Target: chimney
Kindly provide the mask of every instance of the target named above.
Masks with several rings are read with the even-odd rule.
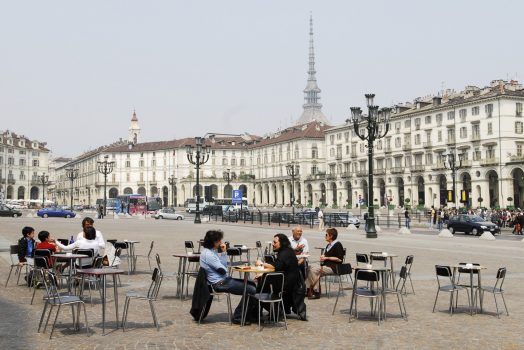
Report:
[[[440,96],[436,96],[434,97],[433,98],[433,106],[437,106],[441,105],[442,98]]]

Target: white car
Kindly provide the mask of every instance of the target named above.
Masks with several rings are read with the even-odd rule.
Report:
[[[164,219],[179,220],[183,220],[184,216],[175,212],[175,210],[171,208],[165,208],[158,210],[155,215],[154,214],[155,219]]]

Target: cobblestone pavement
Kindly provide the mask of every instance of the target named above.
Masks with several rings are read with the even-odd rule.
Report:
[[[287,332],[283,327],[267,326],[259,333],[255,324],[244,328],[228,325],[225,298],[213,303],[209,316],[202,325],[196,324],[189,314],[191,300],[181,301],[174,297],[176,284],[171,278],[164,281],[156,307],[161,326],[159,332],[154,328],[148,303],[133,301],[129,311],[129,329],[125,332],[113,329],[115,325],[114,304],[108,303],[106,335],[102,336],[101,319],[101,305],[95,296],[93,305],[86,303],[90,328],[90,335],[72,330],[70,310],[61,310],[53,340],[48,339],[49,333],[37,334],[38,320],[43,307],[42,290],[38,290],[35,304],[30,306],[31,292],[27,287],[16,286],[12,279],[7,288],[2,287],[9,271],[7,252],[0,253],[0,313],[0,349],[212,349],[237,348],[340,349],[361,347],[368,349],[438,349],[445,348],[478,349],[523,349],[524,337],[521,331],[524,318],[524,299],[519,295],[524,282],[524,243],[517,237],[509,235],[494,241],[486,241],[470,236],[457,236],[453,238],[438,238],[434,232],[418,228],[413,235],[399,235],[396,230],[382,230],[377,240],[366,239],[362,230],[354,231],[340,229],[339,239],[348,250],[347,259],[355,266],[355,252],[385,251],[400,255],[395,264],[397,271],[407,254],[414,254],[415,260],[412,272],[416,294],[409,294],[405,299],[409,317],[408,322],[400,319],[395,297],[388,298],[388,320],[378,327],[376,320],[367,316],[368,302],[359,303],[362,318],[348,323],[349,292],[342,297],[335,315],[331,314],[335,297],[307,301],[309,322],[304,322],[293,318],[289,319]],[[184,251],[183,240],[199,240],[209,228],[221,228],[230,242],[253,246],[256,240],[269,241],[276,232],[289,233],[288,227],[262,227],[254,225],[207,223],[196,225],[189,221],[141,220],[134,218],[115,220],[111,219],[97,220],[94,225],[103,232],[106,239],[135,239],[141,241],[136,248],[138,254],[146,254],[151,240],[155,241],[155,252],[161,254],[164,270],[177,271],[177,262],[170,254]],[[431,312],[436,291],[434,264],[453,264],[463,262],[478,262],[488,267],[482,274],[484,285],[492,285],[497,267],[507,266],[508,273],[504,288],[510,316],[503,315],[497,319],[492,295],[485,294],[485,313],[471,316],[466,311],[467,298],[463,293],[458,302],[463,306],[452,317],[446,311],[447,295],[439,298],[436,313]],[[48,230],[57,238],[66,238],[80,231],[80,219],[0,218],[0,250],[10,243],[16,242],[24,225],[32,226],[37,230]],[[138,274],[121,276],[123,285],[119,290],[120,314],[126,291],[148,288],[150,277],[147,259],[138,259]],[[322,233],[305,228],[305,236],[313,247],[324,245]],[[233,296],[233,307],[238,303],[239,297]]]

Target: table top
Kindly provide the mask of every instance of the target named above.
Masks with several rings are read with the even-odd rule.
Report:
[[[179,254],[174,254],[172,255],[173,257],[182,258],[196,257],[200,257],[200,253],[191,253],[193,254],[187,253],[177,253]]]
[[[123,242],[128,243],[134,244],[136,243],[140,243],[140,241],[130,240],[123,240]]]
[[[266,268],[259,268],[255,266],[237,266],[233,267],[233,270],[242,272],[246,272],[265,273],[272,272],[276,271],[274,269]]]
[[[391,268],[382,266],[378,266],[366,267],[358,266],[353,269],[355,270],[370,270],[380,272],[384,271],[388,271],[392,269]]]
[[[51,256],[51,257],[59,259],[70,259],[85,258],[89,257],[88,255],[84,254],[64,254],[56,253],[52,255]]]
[[[454,268],[458,268],[470,270],[480,270],[487,269],[487,267],[483,266],[474,265],[470,266],[468,266],[464,264],[456,264],[451,266]]]
[[[377,257],[387,257],[385,258],[390,257],[398,257],[398,255],[396,254],[388,253],[384,255],[385,254],[371,254],[370,252],[370,256]]]
[[[107,275],[122,274],[126,271],[120,269],[104,268],[93,268],[89,269],[77,269],[77,273],[81,274],[96,275]]]

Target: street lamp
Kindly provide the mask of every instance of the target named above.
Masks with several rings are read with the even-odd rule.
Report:
[[[362,111],[360,107],[351,107],[351,118],[355,132],[360,139],[369,143],[367,145],[368,149],[368,214],[366,236],[368,238],[377,238],[377,234],[375,226],[373,195],[373,144],[375,140],[385,137],[389,130],[389,124],[391,108],[383,108],[379,111],[379,106],[373,105],[375,94],[365,94],[368,110],[368,115],[362,115]],[[361,132],[360,128],[362,123],[364,128]],[[383,130],[380,126],[384,125]]]
[[[236,175],[233,171],[232,173],[229,168],[224,171],[223,173],[223,177],[224,179],[227,183],[227,187],[229,190],[231,180],[232,180],[236,179]],[[232,198],[232,192],[231,194],[230,192],[231,197],[227,197],[227,194],[224,194],[225,199],[226,198]]]
[[[209,145],[205,146],[203,143],[203,137],[195,137],[195,142],[196,146],[188,145],[186,147],[187,158],[190,163],[196,166],[196,192],[197,196],[196,203],[196,212],[194,222],[196,224],[201,224],[200,213],[200,207],[199,205],[200,199],[199,176],[200,166],[206,163],[209,159],[209,155],[211,146]],[[195,155],[193,155],[194,149],[195,151]]]
[[[45,174],[45,171],[43,174],[38,176],[38,180],[42,185],[42,208],[46,207],[45,206],[45,184],[46,186],[49,182],[49,176]]]
[[[452,174],[452,182],[453,200],[454,206],[455,204],[455,209],[458,210],[458,207],[456,191],[456,171],[462,168],[462,163],[463,155],[461,154],[458,155],[458,165],[456,162],[456,158],[455,153],[449,153],[448,155],[444,154],[441,156],[444,158],[444,162],[443,162],[446,169],[451,170]]]
[[[74,180],[78,178],[78,169],[71,168],[67,168],[65,169],[66,173],[66,177],[70,180],[71,184],[70,206],[70,210],[73,210],[73,186]]]
[[[115,162],[111,161],[109,163],[108,159],[109,157],[110,156],[106,155],[104,157],[104,161],[97,161],[97,168],[98,172],[104,175],[104,214],[102,215],[106,216],[107,193],[106,189],[107,187],[107,175],[111,173],[113,173],[112,172],[114,168]]]
[[[297,176],[299,172],[299,166],[294,162],[292,162],[286,165],[287,174],[292,177],[291,178],[291,198],[292,214],[294,218],[295,212],[294,204],[295,202],[295,197],[294,186],[295,176]]]
[[[168,182],[170,186],[171,184],[172,202],[172,206],[175,207],[176,207],[175,199],[175,195],[174,191],[177,179],[174,174],[169,177],[168,178]]]

